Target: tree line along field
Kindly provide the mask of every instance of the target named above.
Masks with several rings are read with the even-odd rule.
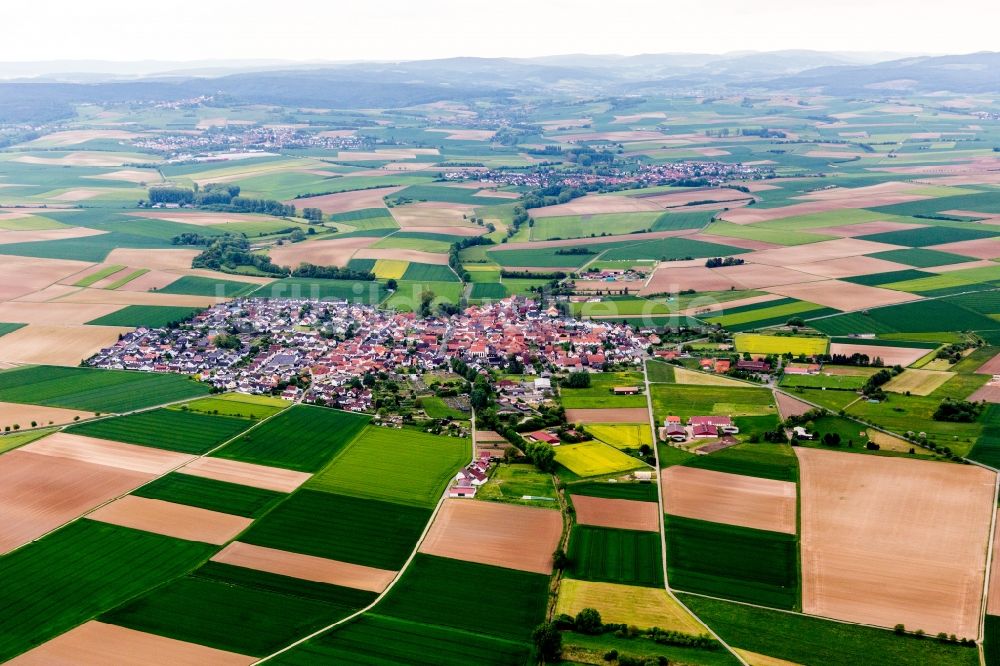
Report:
[[[0,401],[36,404],[98,412],[125,412],[209,394],[208,386],[181,375],[49,366],[32,366],[0,372]]]
[[[247,420],[228,416],[218,416],[164,408],[124,416],[104,418],[71,426],[65,430],[74,434],[149,446],[198,455],[204,454],[247,429],[251,425]]]
[[[234,460],[307,472],[314,472],[321,468],[331,457],[348,444],[362,431],[369,420],[368,416],[318,407],[302,405],[296,405],[261,424],[219,450],[213,455]]]

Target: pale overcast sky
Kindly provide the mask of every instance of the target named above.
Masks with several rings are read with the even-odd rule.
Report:
[[[107,59],[121,61],[273,58],[299,60],[423,59],[456,56],[530,56],[577,53],[725,52],[739,50],[814,49],[818,50],[956,53],[1000,49],[1000,2],[996,0],[824,0],[494,0],[292,0],[285,2],[250,0],[173,0],[164,3],[111,0],[30,0],[5,2],[1,15],[0,61]]]

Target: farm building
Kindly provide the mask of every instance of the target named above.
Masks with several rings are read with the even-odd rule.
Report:
[[[527,438],[532,441],[551,444],[552,445],[558,445],[560,441],[559,438],[552,434],[544,431],[538,431],[527,434]]]
[[[695,428],[702,426],[713,426],[720,432],[727,434],[739,434],[739,428],[733,423],[731,418],[727,416],[692,416],[689,420],[689,425]]]
[[[635,386],[616,386],[612,388],[615,395],[637,395],[640,391],[639,387]]]
[[[785,368],[785,374],[794,375],[811,375],[818,374],[820,370],[820,364],[815,364],[793,363],[787,365]]]
[[[771,368],[770,364],[765,361],[757,360],[739,360],[737,363],[737,369],[749,372],[767,373],[770,372]]]
[[[671,424],[659,429],[659,436],[662,441],[671,440],[677,442],[683,442],[687,440],[688,436],[687,430],[678,424]]]

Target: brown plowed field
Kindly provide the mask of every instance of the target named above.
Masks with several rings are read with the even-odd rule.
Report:
[[[8,662],[20,666],[139,666],[247,666],[257,661],[255,657],[247,656],[96,621],[90,621],[51,640]]]
[[[796,487],[794,483],[680,466],[675,466],[662,470],[661,477],[665,513],[683,517],[765,530],[794,534],[796,530]]]
[[[802,591],[804,612],[847,621],[890,627],[902,622],[907,628],[922,629],[930,635],[944,632],[962,637],[977,638],[993,503],[995,474],[980,467],[887,457],[865,456],[800,447],[795,449],[800,465],[801,491]]]
[[[88,437],[61,432],[57,432],[44,438],[21,447],[18,451],[28,451],[38,454],[110,466],[156,476],[164,474],[193,459],[193,456],[154,448]]]
[[[56,458],[24,450],[14,450],[0,457],[0,515],[4,516],[0,524],[0,553],[6,553],[82,515],[103,503],[130,491],[156,477],[152,474],[64,458]]]
[[[244,543],[237,541],[228,545],[211,559],[217,562],[271,573],[284,576],[381,593],[395,577],[397,572],[269,548]]]
[[[579,524],[613,528],[655,532],[659,530],[659,512],[657,503],[622,499],[609,499],[596,497],[573,495],[572,500],[576,513],[576,519]]]
[[[220,545],[234,538],[252,523],[252,519],[165,501],[129,495],[104,506],[89,514],[87,518],[94,520],[192,541],[197,541]]]
[[[545,574],[552,572],[552,555],[559,543],[563,526],[560,512],[543,508],[455,499],[447,499],[443,504],[419,550],[423,553],[473,562]]]
[[[775,293],[843,311],[863,309],[917,300],[923,298],[916,294],[834,280],[824,280],[805,284],[786,284],[767,288],[771,293]]]
[[[177,472],[221,481],[281,492],[292,492],[308,480],[311,475],[306,473],[220,458],[203,457],[192,461]]]

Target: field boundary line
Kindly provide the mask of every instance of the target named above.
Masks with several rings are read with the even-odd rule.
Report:
[[[997,505],[1000,500],[1000,474],[995,474],[994,500],[985,567],[983,591],[980,613],[979,634],[977,638],[977,644],[981,666],[986,666],[984,646],[985,636],[985,619],[988,609],[991,568],[993,559],[996,555],[994,547],[994,537],[997,526]]]
[[[60,529],[83,519],[102,508],[129,495],[142,488],[155,482],[195,461],[206,457],[277,416],[288,410],[292,405],[289,406],[272,415],[258,421],[249,428],[224,441],[212,449],[204,453],[173,467],[136,487],[105,501],[70,520],[55,527],[27,542],[2,554],[6,556],[38,541]],[[107,417],[97,417],[101,419],[129,415],[160,408],[159,406],[123,414],[114,414]],[[146,447],[144,445],[130,444],[134,446],[141,446],[156,450],[167,451],[156,447]],[[62,432],[64,428],[61,428],[55,432]],[[185,401],[193,400],[189,398]]]
[[[264,663],[299,646],[341,625],[352,621],[370,611],[382,601],[402,578],[405,573],[411,565],[442,507],[448,496],[448,487],[446,487],[439,499],[419,538],[409,556],[400,568],[393,579],[379,595],[368,605],[337,621],[319,629],[272,653],[259,658],[251,663],[254,665]],[[471,447],[470,464],[475,461],[475,413],[473,409],[470,424],[471,432],[470,441]]]
[[[648,359],[644,359],[642,363],[647,404],[648,416],[653,442],[657,491],[658,520],[661,551],[661,563],[665,590],[670,599],[680,607],[705,628],[709,634],[723,646],[743,666],[751,666],[745,659],[704,621],[676,596],[669,583],[669,573],[667,564],[666,531],[664,516],[663,494],[661,470],[659,456],[659,443],[656,430],[656,424],[651,396],[651,387],[648,378],[647,365]]]

